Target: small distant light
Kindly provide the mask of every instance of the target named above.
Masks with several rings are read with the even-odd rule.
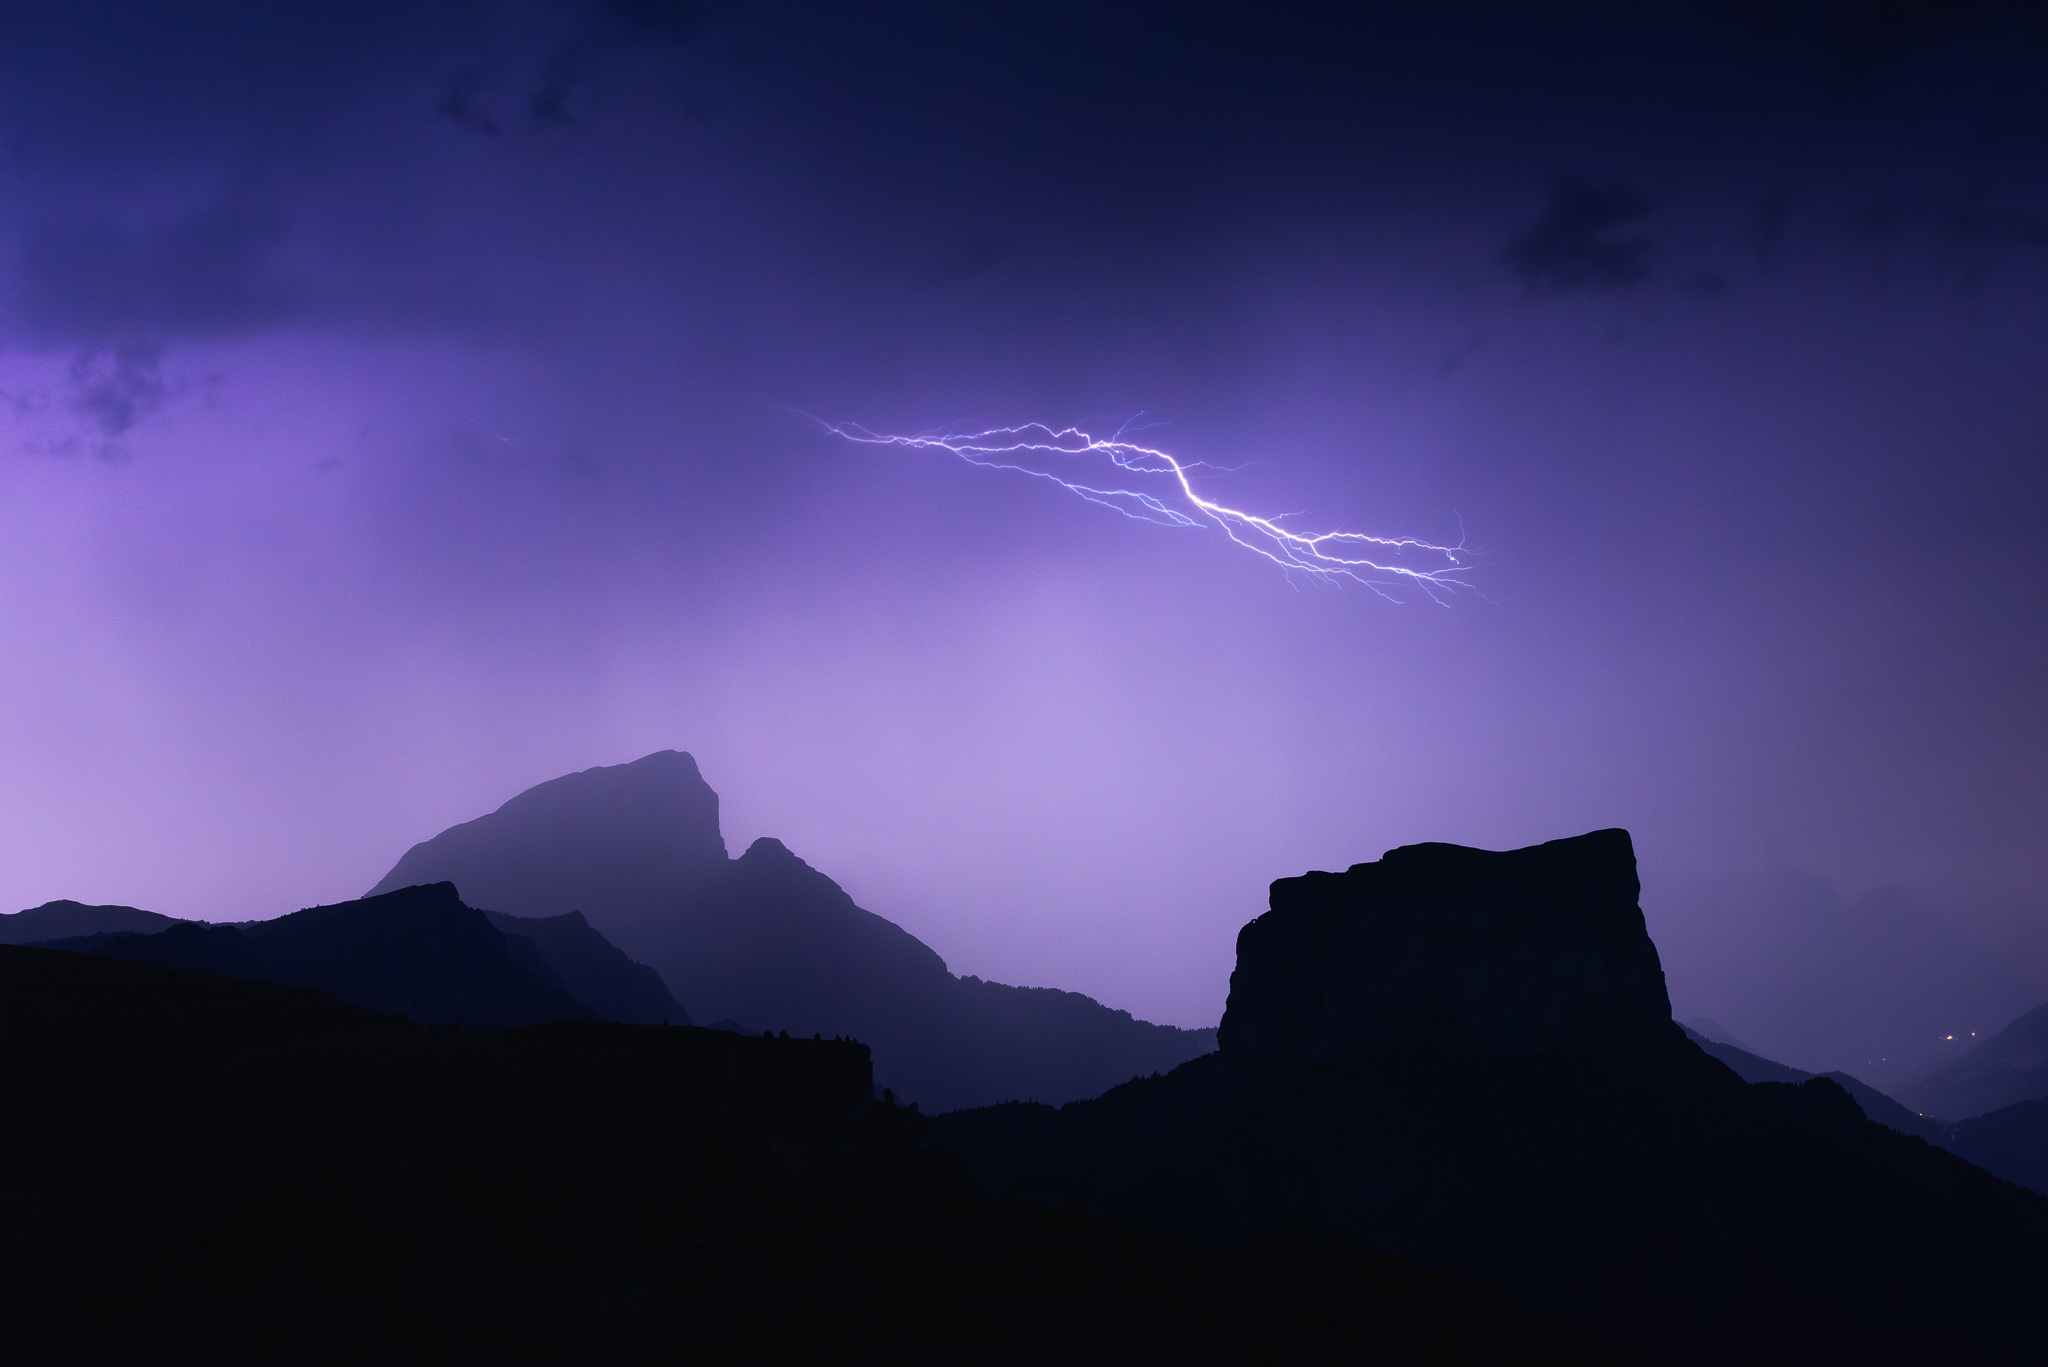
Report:
[[[1954,1035],[1945,1036],[1945,1040],[1954,1040]]]

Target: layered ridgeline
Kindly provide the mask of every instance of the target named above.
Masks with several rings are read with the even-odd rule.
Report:
[[[940,956],[898,926],[857,906],[844,891],[772,838],[756,841],[739,859],[729,859],[718,822],[718,799],[688,754],[666,750],[625,765],[591,769],[532,787],[487,816],[451,828],[410,850],[371,893],[451,879],[471,904],[521,916],[553,916],[574,910],[632,957],[655,968],[698,1021],[734,1020],[795,1035],[851,1035],[873,1046],[878,1080],[931,1111],[1024,1097],[1055,1102],[1093,1095],[1131,1077],[1171,1068],[1214,1048],[1214,1033],[1145,1023],[1075,992],[1015,987],[950,974]]]
[[[1270,911],[1243,928],[1218,1053],[1065,1108],[1013,1104],[937,1117],[933,1133],[967,1161],[989,1193],[1098,1211],[1195,1238],[1251,1247],[1334,1238],[1397,1254],[1495,1290],[1519,1308],[1629,1355],[1660,1362],[2033,1362],[2039,1358],[2038,1285],[2048,1273],[2048,1203],[1931,1145],[1869,1121],[1844,1089],[1828,1079],[1751,1084],[1697,1047],[1671,1019],[1658,955],[1644,928],[1630,837],[1613,830],[1501,854],[1435,844],[1395,849],[1378,862],[1274,883]]]
[[[1919,1113],[1845,1072],[1811,1073],[1763,1057],[1727,1041],[1705,1034],[1689,1025],[1682,1027],[1687,1037],[1701,1049],[1736,1072],[1745,1082],[1803,1083],[1819,1075],[1841,1086],[1869,1119],[1901,1133],[1946,1145],[1949,1137],[1948,1126]],[[1700,1021],[1701,1025],[1714,1026],[1712,1021]]]
[[[652,969],[634,963],[574,914],[535,920],[481,912],[463,903],[452,883],[416,886],[347,903],[310,908],[268,921],[228,924],[178,921],[125,907],[84,907],[43,921],[74,934],[38,940],[45,947],[322,990],[350,1005],[430,1024],[461,1024],[489,1028],[568,1020],[688,1024],[688,1017]]]
[[[1897,1101],[1844,1072],[1820,1074],[1844,1087],[1871,1120],[1951,1150],[1997,1176],[2048,1195],[2048,1005],[2026,1013],[1952,1063],[1916,1083],[1901,1087]],[[1686,1028],[1687,1037],[1749,1081],[1802,1082],[1817,1075],[1759,1056],[1735,1041],[1717,1023],[1703,1019]]]

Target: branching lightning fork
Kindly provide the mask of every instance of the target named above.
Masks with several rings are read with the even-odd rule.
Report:
[[[1134,519],[1178,527],[1218,526],[1236,543],[1290,572],[1301,572],[1321,581],[1354,580],[1391,599],[1392,589],[1406,584],[1442,604],[1452,590],[1469,587],[1463,577],[1471,558],[1464,547],[1345,531],[1303,532],[1282,525],[1283,515],[1263,517],[1214,501],[1197,492],[1192,472],[1209,467],[1205,463],[1182,461],[1164,451],[1125,440],[1134,423],[1126,423],[1108,438],[1097,437],[1075,426],[1056,430],[1039,423],[975,431],[948,429],[916,435],[882,435],[852,423],[822,424],[827,431],[848,441],[925,451],[942,451],[977,466],[1031,475]],[[1138,488],[1106,488],[1068,478],[1047,467],[1064,461],[1098,459],[1130,475],[1149,477],[1158,492]],[[1420,564],[1389,563],[1413,556]]]

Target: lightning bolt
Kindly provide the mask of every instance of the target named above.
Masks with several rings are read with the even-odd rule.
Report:
[[[1472,557],[1463,545],[1446,546],[1406,537],[1384,537],[1349,531],[1305,532],[1282,524],[1289,515],[1260,516],[1210,499],[1198,492],[1192,472],[1219,467],[1177,459],[1165,451],[1126,440],[1138,420],[1127,421],[1110,437],[1097,437],[1078,427],[1055,429],[1040,423],[973,431],[952,428],[912,435],[877,434],[855,423],[828,423],[813,418],[830,434],[855,443],[946,453],[982,468],[1020,473],[1048,481],[1080,497],[1137,520],[1178,528],[1218,527],[1237,544],[1287,570],[1320,582],[1355,581],[1398,603],[1393,590],[1406,586],[1444,604],[1453,590],[1472,587],[1465,581]],[[1101,487],[1059,474],[1049,467],[1090,460],[1145,479],[1150,488]],[[1415,557],[1421,564],[1398,563],[1401,557]]]

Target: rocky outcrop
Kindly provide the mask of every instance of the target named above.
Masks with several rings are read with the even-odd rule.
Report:
[[[1483,1054],[1533,1054],[1630,1033],[1673,1031],[1661,966],[1637,903],[1640,888],[1628,832],[1605,830],[1501,854],[1439,843],[1401,847],[1340,874],[1313,872],[1272,884],[1270,911],[1242,928],[1219,1045],[1227,1052],[1322,1061],[1361,1051],[1418,1050]]]
[[[1276,882],[1269,911],[1243,930],[1220,1052],[1065,1107],[997,1106],[935,1118],[934,1135],[967,1163],[990,1195],[1038,1205],[1077,1206],[1212,1244],[1297,1249],[1332,1240],[1392,1252],[1500,1294],[1516,1307],[1634,1360],[1706,1366],[1729,1362],[2030,1363],[2040,1358],[2035,1289],[2048,1270],[2048,1203],[1922,1141],[1871,1122],[1836,1080],[1747,1084],[1671,1022],[1655,951],[1643,930],[1629,836],[1608,831],[1500,855],[1436,844],[1398,849],[1376,863]]]

